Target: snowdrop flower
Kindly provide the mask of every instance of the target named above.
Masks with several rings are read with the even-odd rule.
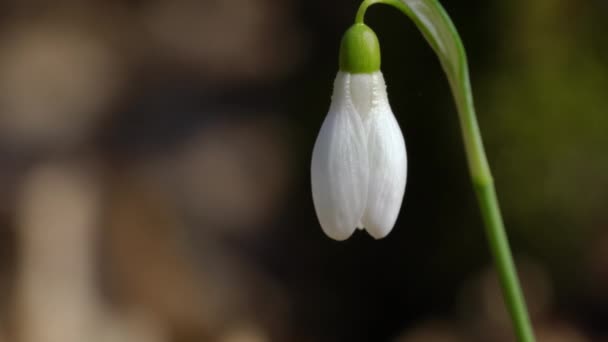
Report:
[[[331,104],[316,141],[313,151],[311,171],[312,194],[317,215],[323,230],[328,236],[336,240],[344,240],[351,236],[356,228],[364,229],[376,239],[384,238],[393,228],[402,203],[406,183],[407,161],[404,139],[398,124],[389,105],[384,78],[380,70],[380,57],[378,40],[374,32],[364,24],[355,24],[345,33],[340,50],[340,69],[335,80]]]

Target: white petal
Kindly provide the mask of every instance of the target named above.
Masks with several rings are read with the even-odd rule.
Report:
[[[350,75],[346,73],[338,73],[334,86],[334,91],[330,108],[314,146],[311,167],[311,178],[313,199],[318,218],[325,233],[330,237],[336,240],[343,240],[350,237],[360,222],[365,207],[368,177],[368,154],[366,146],[367,136],[360,118],[354,107],[350,98]]]
[[[405,190],[407,167],[407,159],[403,135],[389,105],[383,77],[379,73],[373,97],[374,103],[367,122],[368,142],[367,146],[370,166],[366,208],[362,220],[363,225],[370,235],[377,239],[385,237],[393,228],[400,210]]]
[[[377,77],[375,72],[371,74],[352,74],[350,77],[350,92],[353,104],[355,109],[363,121],[364,122],[368,119],[370,111],[372,107],[372,101],[374,86],[374,82]]]

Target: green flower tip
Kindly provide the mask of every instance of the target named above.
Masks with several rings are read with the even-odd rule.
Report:
[[[342,39],[339,58],[339,66],[341,71],[352,73],[372,73],[380,70],[380,48],[378,39],[374,31],[369,27],[362,23],[356,23],[346,31]]]

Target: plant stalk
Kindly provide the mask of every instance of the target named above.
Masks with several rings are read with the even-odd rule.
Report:
[[[489,245],[502,289],[504,301],[511,318],[515,334],[519,342],[535,342],[534,334],[517,274],[500,210],[493,180],[487,160],[475,112],[466,56],[462,42],[450,18],[437,0],[364,0],[360,6],[355,19],[356,23],[363,23],[365,13],[370,6],[377,3],[387,4],[400,10],[412,20],[420,30],[436,53],[447,76],[456,104],[472,181],[480,208]]]

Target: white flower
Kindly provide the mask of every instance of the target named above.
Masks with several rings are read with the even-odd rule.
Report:
[[[401,131],[389,105],[383,74],[379,71],[355,74],[339,71],[336,78],[329,112],[322,126],[313,150],[311,170],[311,178],[313,199],[318,218],[325,233],[334,240],[344,240],[351,236],[356,228],[364,229],[376,239],[383,238],[392,230],[398,215],[404,195],[407,169],[407,160],[404,140]]]

